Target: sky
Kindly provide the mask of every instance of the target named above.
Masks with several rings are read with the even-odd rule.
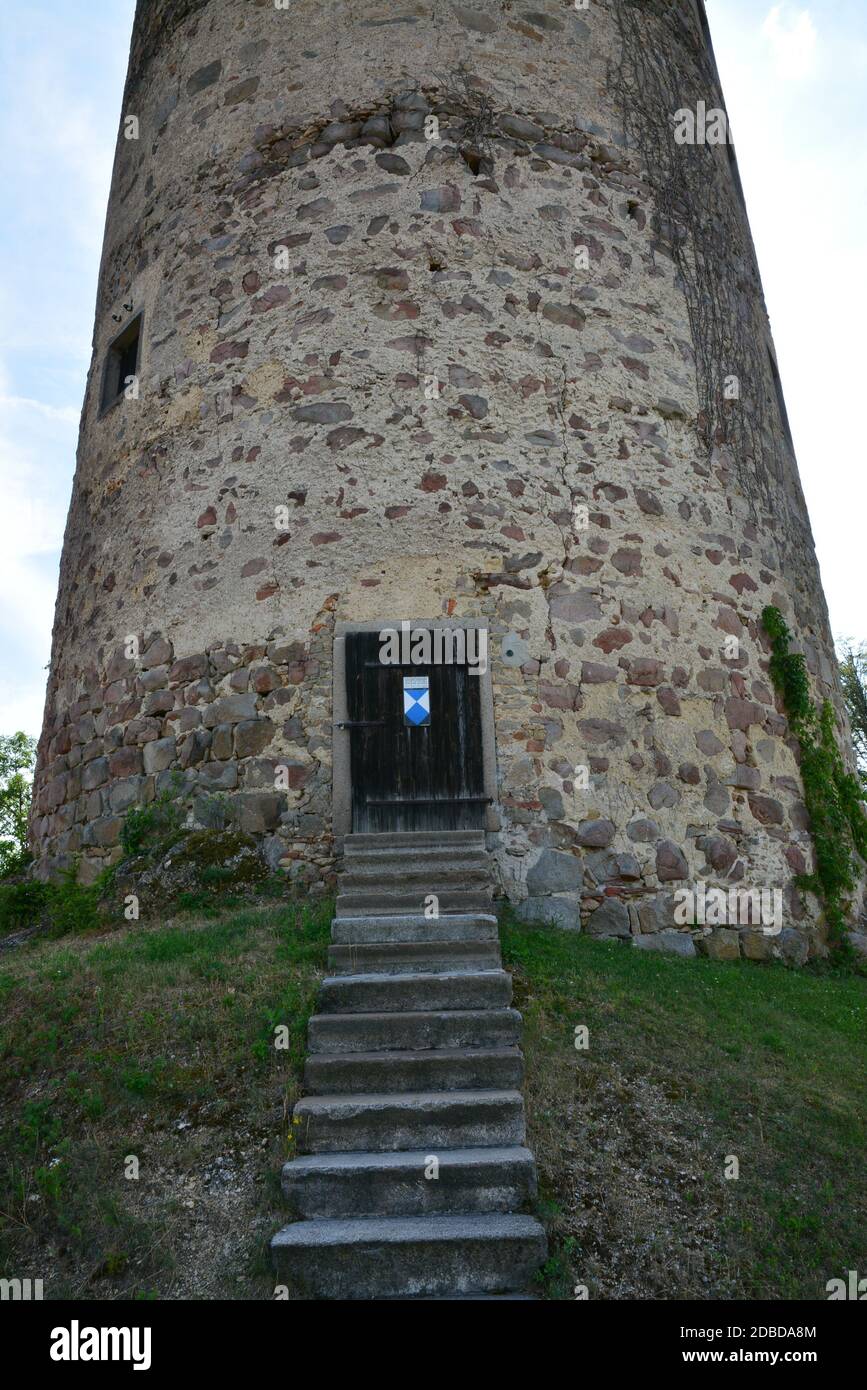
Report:
[[[41,724],[60,553],[75,464],[78,425],[90,355],[98,266],[135,0],[0,0],[0,186],[4,208],[0,223],[0,735],[19,730],[38,736]]]
[[[78,422],[89,361],[98,264],[135,0],[2,0],[0,19],[0,184],[5,208],[0,223],[0,733],[40,731],[60,551],[75,462]],[[863,568],[867,474],[857,413],[867,392],[867,0],[707,0],[707,9],[760,264],[786,399],[835,637],[867,642]]]

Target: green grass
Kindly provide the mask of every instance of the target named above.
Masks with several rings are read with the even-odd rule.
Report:
[[[540,1164],[543,1203],[551,1220],[554,1250],[545,1281],[553,1295],[571,1297],[574,1284],[589,1284],[591,1295],[623,1296],[630,1279],[644,1297],[824,1298],[826,1281],[853,1267],[867,1273],[867,1205],[863,1169],[867,1146],[867,979],[844,971],[790,971],[778,966],[691,961],[646,954],[579,935],[509,923],[502,929],[504,957],[516,976],[516,1004],[524,1013],[530,1136]],[[573,1029],[580,1023],[590,1027],[589,1051],[576,1052]],[[733,1154],[740,1164],[738,1180],[725,1180],[724,1163]],[[584,1220],[588,1202],[600,1219]]]
[[[263,1297],[270,1289],[264,1254],[265,1241],[281,1221],[278,1191],[279,1164],[293,1148],[288,1115],[298,1093],[308,1018],[325,964],[331,905],[301,907],[284,905],[234,911],[218,920],[157,928],[130,927],[109,937],[36,942],[4,958],[0,983],[0,1252],[7,1277],[44,1277],[46,1297]],[[273,1046],[278,1024],[289,1030],[286,1049]],[[139,1180],[125,1176],[129,1156],[139,1160]],[[230,1250],[220,1248],[226,1231],[236,1233]]]
[[[572,1299],[583,1284],[592,1298],[823,1299],[827,1281],[852,1269],[867,1277],[867,1215],[863,1169],[867,1143],[867,979],[836,969],[789,971],[775,966],[685,961],[507,920],[501,933],[523,1020],[529,1138],[541,1172],[539,1208],[551,1231],[551,1254],[539,1285],[548,1297]],[[268,1298],[273,1293],[265,1246],[283,1219],[278,1169],[294,1149],[290,1113],[299,1092],[308,1018],[325,965],[331,906],[284,903],[226,910],[213,918],[30,941],[0,962],[0,1252],[4,1277],[43,1278],[48,1298]],[[589,1050],[574,1047],[576,1025],[589,1028]],[[730,1155],[741,1165],[737,1181],[724,1177]],[[288,1047],[275,1049],[275,1028],[287,1028]],[[125,1176],[133,1158],[140,1177]]]

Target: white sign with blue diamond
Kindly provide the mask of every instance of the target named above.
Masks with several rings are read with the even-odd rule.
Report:
[[[427,676],[403,677],[404,720],[406,724],[417,726],[430,725],[430,701],[429,680]]]

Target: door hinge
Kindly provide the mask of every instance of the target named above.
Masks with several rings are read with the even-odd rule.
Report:
[[[334,727],[342,729],[347,729],[369,727],[375,726],[380,727],[386,724],[386,720],[346,720],[342,721],[335,721]]]

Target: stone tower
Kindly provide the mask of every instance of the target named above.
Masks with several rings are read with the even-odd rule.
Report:
[[[721,99],[702,0],[329,0],[139,0],[110,197],[74,489],[64,547],[31,835],[44,873],[78,855],[87,874],[116,857],[124,810],[152,798],[179,773],[192,824],[222,791],[274,864],[314,891],[329,884],[342,835],[352,827],[352,738],[345,687],[345,633],[415,622],[487,630],[490,662],[480,681],[475,734],[484,746],[485,821],[503,889],[529,915],[608,935],[652,936],[671,926],[674,890],[699,881],[785,890],[786,932],[773,942],[752,931],[721,933],[720,953],[821,950],[821,931],[791,889],[812,854],[797,763],[770,683],[762,607],[779,606],[804,648],[817,694],[837,700],[832,645],[732,144],[718,141]]]

